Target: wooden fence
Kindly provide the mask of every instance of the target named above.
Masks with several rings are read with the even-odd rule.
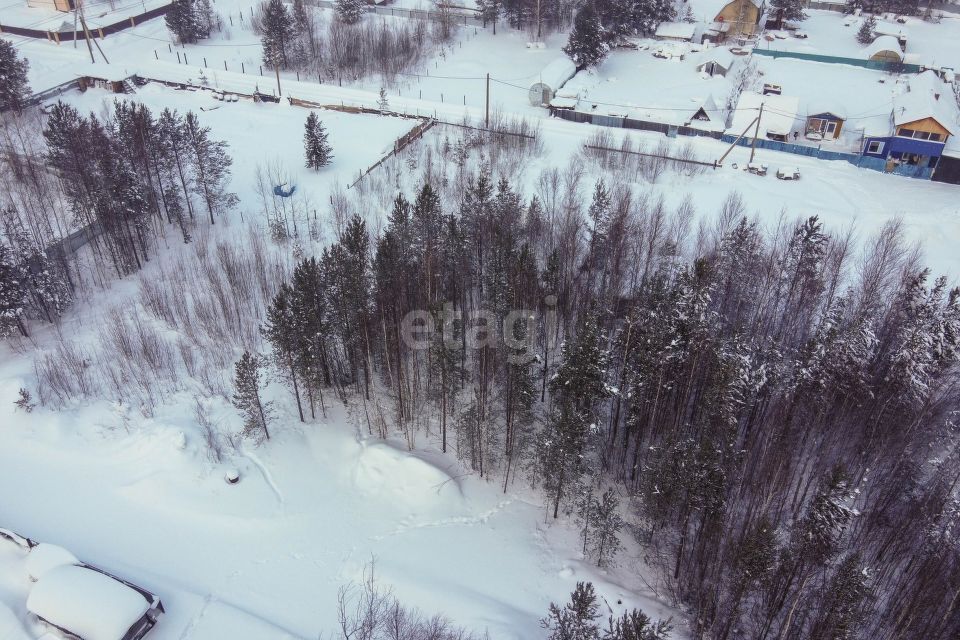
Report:
[[[40,39],[46,39],[58,43],[84,39],[84,33],[78,24],[76,30],[57,31],[36,29],[0,24],[0,33]],[[108,35],[116,33],[135,26],[141,23],[166,14],[171,5],[165,5],[147,11],[136,16],[131,16],[109,25],[89,29],[90,37],[103,39]]]

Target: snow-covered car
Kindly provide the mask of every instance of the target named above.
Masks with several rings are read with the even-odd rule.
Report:
[[[776,177],[781,180],[796,180],[800,179],[800,170],[796,167],[781,167],[777,170]]]
[[[800,39],[806,39],[810,36],[809,35],[806,31],[801,30],[797,30],[793,32],[793,37]]]
[[[768,167],[764,164],[751,162],[747,166],[747,171],[752,174],[760,176],[766,176]]]
[[[91,640],[141,640],[155,625],[164,609],[159,597],[94,567],[83,564],[65,564],[45,572],[31,589],[27,601],[27,610],[42,622],[69,636]]]
[[[673,52],[662,47],[657,49],[653,52],[653,56],[657,58],[664,59],[672,59],[674,56]]]

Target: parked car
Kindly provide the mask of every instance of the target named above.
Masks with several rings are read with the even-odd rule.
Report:
[[[781,180],[796,180],[800,179],[800,170],[796,167],[781,167],[777,170],[776,177]]]
[[[747,171],[752,174],[760,176],[766,176],[768,167],[767,165],[759,163],[749,163],[747,166]]]
[[[657,49],[653,52],[653,56],[657,58],[664,59],[671,59],[675,56],[672,52],[661,47]]]
[[[793,37],[800,39],[806,39],[810,36],[809,35],[806,31],[801,30],[797,30],[793,32]]]

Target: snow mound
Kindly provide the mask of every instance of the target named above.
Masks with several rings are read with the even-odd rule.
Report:
[[[408,452],[401,451],[385,443],[367,444],[361,452],[353,473],[353,484],[363,493],[383,496],[392,501],[397,500],[410,504],[416,504],[435,501],[438,497],[459,498],[459,487],[450,475],[431,463]]]
[[[29,640],[30,636],[28,635],[14,611],[9,608],[2,602],[0,602],[0,637],[4,640]]]
[[[26,565],[29,576],[34,581],[39,580],[43,575],[56,568],[66,565],[75,565],[80,562],[72,553],[65,549],[56,545],[44,543],[40,543],[31,550],[26,560]]]
[[[87,568],[67,565],[47,571],[32,589],[27,601],[27,610],[48,622],[88,640],[117,640],[124,637],[132,626],[148,611],[150,604],[141,594],[110,577]]]

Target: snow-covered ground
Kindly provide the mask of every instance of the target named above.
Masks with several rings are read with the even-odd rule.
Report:
[[[19,388],[32,386],[31,344],[2,344],[0,348],[0,480],[0,526],[68,548],[81,559],[122,576],[162,596],[168,613],[151,637],[161,640],[312,638],[333,628],[338,588],[359,578],[374,558],[379,577],[406,602],[502,640],[544,638],[537,621],[550,601],[564,601],[577,580],[591,579],[613,611],[637,605],[655,617],[682,616],[651,591],[641,549],[629,543],[616,568],[604,573],[581,560],[572,522],[548,522],[539,497],[518,482],[504,495],[500,486],[469,474],[425,437],[411,453],[396,442],[370,439],[359,418],[360,406],[334,406],[327,417],[301,426],[279,384],[270,388],[282,410],[275,437],[266,447],[246,449],[218,465],[207,459],[189,393],[167,399],[149,419],[104,400],[61,412],[39,408],[29,415],[12,409]],[[689,197],[701,220],[709,220],[732,191],[742,194],[746,209],[771,227],[796,217],[819,215],[830,232],[852,228],[861,243],[893,218],[902,217],[908,237],[924,246],[926,262],[937,272],[959,277],[955,246],[960,238],[960,190],[955,186],[887,175],[850,165],[761,150],[756,159],[772,166],[799,166],[801,181],[785,182],[732,168],[745,164],[750,149],[736,148],[721,168],[695,175],[667,172],[653,185],[639,185],[674,209]],[[331,193],[381,158],[416,120],[321,110],[334,149],[335,163],[318,173],[303,168],[301,139],[307,110],[287,104],[220,103],[205,91],[179,91],[150,84],[131,97],[157,109],[194,110],[216,138],[228,140],[234,160],[232,189],[242,198],[237,213],[210,233],[235,242],[257,214],[257,168],[274,163],[326,217]],[[418,75],[390,88],[391,109],[457,121],[465,115],[481,118],[487,72],[492,73],[491,103],[509,113],[545,117],[546,111],[529,105],[526,89],[564,45],[564,34],[549,35],[543,49],[528,48],[529,35],[503,28],[496,34],[470,28]],[[240,25],[199,46],[168,49],[169,35],[160,19],[101,42],[112,68],[170,80],[207,78],[209,85],[234,91],[271,90],[274,80],[252,73],[261,58],[259,39]],[[589,95],[644,104],[665,87],[680,88],[688,100],[729,81],[696,77],[686,64],[652,59],[649,52],[617,53],[599,70]],[[531,191],[541,170],[565,167],[598,130],[628,136],[653,147],[664,137],[545,119],[539,122],[545,150],[514,178]],[[23,552],[0,539],[0,639],[32,638],[24,607],[29,586]],[[52,86],[83,73],[90,60],[84,46],[15,39],[19,51],[30,58],[33,88]],[[66,316],[61,331],[67,340],[90,339],[108,306],[130,301],[140,280],[156,276],[156,265],[89,296]],[[283,74],[283,93],[329,105],[376,105],[379,81],[371,78],[343,88]],[[84,111],[102,112],[116,96],[95,89],[62,97]],[[710,139],[684,139],[704,161],[718,159],[728,147]],[[818,20],[837,27],[853,43],[853,27],[843,27],[840,15],[815,13],[803,29],[819,33]],[[209,407],[214,420],[236,428],[235,410],[220,399]],[[34,335],[38,349],[52,348],[57,336],[49,328]],[[815,78],[782,72],[784,91]],[[217,9],[235,16],[250,3],[222,1]],[[945,25],[928,25],[947,34],[935,50],[956,52]],[[841,84],[845,67],[834,65],[820,76]],[[790,68],[788,60],[762,67],[770,77]],[[241,472],[240,484],[229,486],[222,478],[233,467]],[[159,260],[177,261],[181,248],[166,250]],[[190,65],[178,64],[171,49],[189,55]],[[586,189],[599,173],[588,161]],[[437,126],[427,137],[451,135]],[[385,212],[373,209],[361,213],[375,219]],[[238,73],[242,61],[251,73]]]
[[[758,47],[779,50],[861,59],[865,59],[868,46],[859,43],[856,38],[863,18],[827,11],[807,10],[808,18],[796,25],[809,36],[805,39],[791,37],[762,40]],[[905,24],[893,23],[888,27],[901,29],[907,34],[906,61],[938,68],[943,67],[960,68],[960,47],[956,46],[957,34],[960,30],[960,15],[946,14],[939,24],[916,17],[904,17]]]

